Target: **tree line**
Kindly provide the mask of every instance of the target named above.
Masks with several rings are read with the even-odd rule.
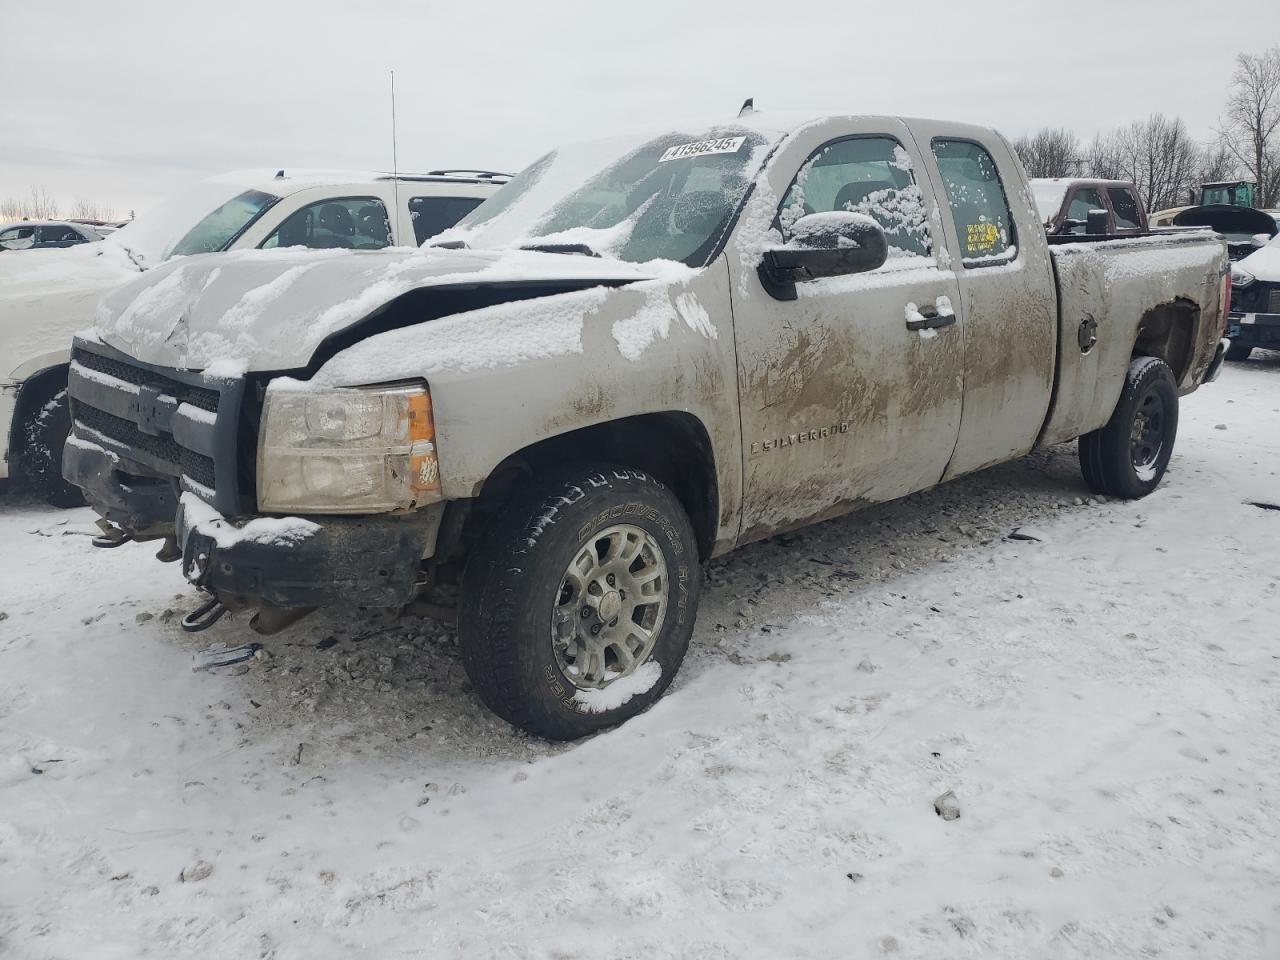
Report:
[[[1259,55],[1241,53],[1237,57],[1224,109],[1211,140],[1202,143],[1190,135],[1182,118],[1157,113],[1117,130],[1096,133],[1087,143],[1067,128],[1046,128],[1014,140],[1013,146],[1031,177],[1093,177],[1134,181],[1150,211],[1188,204],[1191,194],[1201,183],[1231,179],[1247,179],[1257,183],[1256,203],[1265,209],[1280,206],[1280,44]]]
[[[116,219],[114,205],[107,202],[77,199],[64,209],[43,186],[32,186],[26,194],[6,197],[0,200],[0,221],[19,220],[33,220],[76,219],[111,221]]]

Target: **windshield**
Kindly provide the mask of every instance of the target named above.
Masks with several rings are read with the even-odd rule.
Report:
[[[1061,209],[1062,203],[1069,186],[1068,182],[1032,179],[1030,184],[1039,215],[1042,221],[1047,224],[1053,220]]]
[[[248,226],[280,198],[257,190],[248,190],[227,201],[196,223],[171,250],[168,256],[181,256],[222,251]]]
[[[740,126],[673,132],[650,138],[618,138],[561,148],[541,157],[454,227],[432,239],[432,243],[461,241],[474,248],[534,247],[595,254],[636,262],[664,259],[702,267],[715,252],[773,141],[757,131]]]
[[[103,242],[103,252],[123,249],[139,268],[153,267],[177,252],[177,245],[191,234],[194,227],[240,197],[254,184],[268,182],[274,171],[246,170],[198,181],[154,207],[147,210],[118,230],[112,232]]]

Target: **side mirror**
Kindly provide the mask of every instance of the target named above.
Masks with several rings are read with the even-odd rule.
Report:
[[[1264,233],[1253,234],[1251,239],[1251,243],[1254,248],[1260,249],[1269,245],[1272,239],[1273,238]]]
[[[796,299],[795,284],[821,278],[866,272],[879,268],[887,260],[888,244],[884,231],[876,221],[867,215],[844,211],[807,214],[792,224],[792,238],[788,243],[765,251],[758,269],[762,284],[771,295],[780,300]]]
[[[1104,209],[1092,209],[1088,211],[1086,225],[1086,233],[1090,235],[1104,235],[1108,233],[1108,212]]]

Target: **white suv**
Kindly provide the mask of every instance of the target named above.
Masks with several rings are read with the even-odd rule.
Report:
[[[57,506],[80,503],[79,490],[61,479],[61,456],[69,425],[66,384],[72,334],[92,323],[98,299],[138,273],[172,257],[227,251],[296,246],[366,250],[395,246],[416,246],[452,225],[506,182],[508,175],[480,170],[435,170],[421,176],[279,171],[275,174],[242,173],[213,178],[99,242],[45,253],[41,257],[0,257],[0,434],[5,442],[0,479],[13,476]]]

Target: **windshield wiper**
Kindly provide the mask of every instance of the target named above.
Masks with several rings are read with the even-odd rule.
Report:
[[[521,246],[521,250],[564,254],[583,255],[598,258],[602,256],[584,243],[546,243],[544,244],[532,244]]]

